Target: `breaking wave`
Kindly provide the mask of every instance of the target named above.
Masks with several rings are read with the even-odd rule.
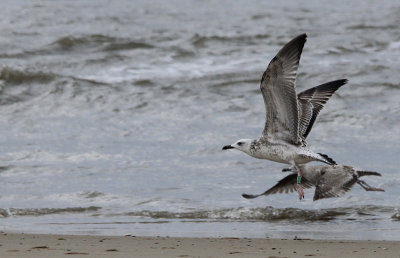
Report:
[[[78,207],[56,208],[10,208],[8,209],[0,208],[0,217],[4,217],[2,218],[13,216],[37,216],[53,214],[70,213],[82,213],[100,211],[101,207],[94,206],[90,206],[88,207]]]
[[[2,80],[8,83],[9,84],[18,84],[34,82],[45,83],[49,82],[53,80],[58,76],[55,75],[50,73],[46,73],[39,71],[18,70],[12,68],[4,67],[0,72],[0,80]]]
[[[203,47],[207,44],[206,43],[216,42],[227,43],[225,42],[240,44],[256,44],[259,40],[268,38],[271,36],[264,34],[250,35],[246,35],[224,36],[215,35],[211,36],[203,36],[196,34],[191,38],[191,42],[194,46],[199,47]]]
[[[86,47],[100,47],[100,50],[111,51],[122,50],[126,50],[140,48],[153,48],[153,46],[149,44],[141,42],[101,35],[96,34],[80,37],[68,36],[60,38],[51,44],[52,45],[62,50],[67,51],[72,50],[79,47],[85,48]]]
[[[396,221],[400,221],[400,212],[398,212],[394,213],[391,217],[392,219]]]
[[[374,216],[378,213],[395,212],[395,207],[366,205],[368,206],[350,207],[343,207],[324,209],[313,210],[309,209],[287,208],[275,208],[270,206],[263,208],[239,208],[215,210],[204,210],[189,212],[176,213],[165,211],[151,211],[147,210],[135,212],[130,212],[123,215],[129,216],[146,217],[156,219],[167,219],[212,220],[226,220],[249,221],[274,221],[287,220],[320,221],[327,221],[342,217],[346,219],[353,220],[355,216]]]
[[[137,217],[155,219],[187,220],[228,221],[241,221],[246,222],[251,221],[255,222],[264,221],[282,221],[286,220],[307,221],[328,221],[338,219],[355,220],[360,217],[367,216],[373,217],[383,213],[393,214],[390,218],[400,221],[400,214],[397,208],[388,206],[383,206],[365,205],[367,206],[346,207],[342,207],[323,209],[319,209],[277,208],[270,206],[263,208],[242,208],[244,207],[213,210],[200,210],[188,212],[153,211],[145,210],[114,214],[103,214],[109,216],[121,216]],[[71,213],[78,213],[97,212],[103,208],[92,205],[88,207],[47,208],[0,208],[0,217],[6,218],[12,216],[39,216],[52,214]],[[96,195],[101,194],[96,192],[84,197],[93,198],[92,194]]]

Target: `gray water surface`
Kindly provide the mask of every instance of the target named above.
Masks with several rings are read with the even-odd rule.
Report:
[[[4,1],[0,15],[0,230],[24,232],[123,235],[218,236],[263,237],[291,237],[400,240],[400,182],[398,168],[400,164],[400,5],[392,1],[308,1],[293,3],[282,1],[194,1]],[[364,179],[374,186],[384,188],[386,192],[366,192],[357,185],[344,197],[312,202],[313,191],[306,191],[306,201],[299,201],[296,193],[249,200],[241,198],[242,193],[261,193],[285,175],[280,172],[284,165],[263,160],[257,160],[235,151],[222,151],[221,147],[242,138],[256,138],[262,132],[265,116],[264,105],[259,89],[260,79],[269,62],[286,42],[300,33],[308,33],[308,38],[301,60],[297,83],[298,91],[332,80],[346,78],[350,81],[334,95],[322,112],[307,141],[313,150],[329,154],[339,163],[358,166],[364,169],[382,173],[383,178],[371,177]]]

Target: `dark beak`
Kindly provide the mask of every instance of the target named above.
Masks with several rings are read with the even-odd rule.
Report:
[[[227,145],[223,147],[222,150],[232,149],[235,148],[230,145]]]

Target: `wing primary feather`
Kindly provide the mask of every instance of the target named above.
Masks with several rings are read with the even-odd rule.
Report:
[[[299,102],[299,114],[300,112],[299,124],[300,128],[299,129],[301,135],[303,139],[306,139],[311,130],[316,119],[319,113],[330,98],[341,86],[345,85],[349,81],[346,79],[341,79],[322,84],[299,93],[297,97]]]
[[[324,162],[330,165],[337,165],[337,163],[331,158],[326,154],[320,153],[318,153],[320,156],[324,158],[326,162]]]
[[[306,34],[301,34],[293,39],[284,46],[271,61],[263,74],[260,87],[263,97],[266,110],[266,121],[263,133],[264,136],[282,140],[296,145],[300,145],[298,105],[295,88],[296,77],[300,58],[307,36]]]
[[[290,193],[296,191],[297,178],[297,174],[296,173],[292,173],[279,181],[272,187],[260,194],[255,195],[247,194],[242,194],[243,197],[247,199],[251,199],[256,198],[263,195],[267,195],[279,193]],[[313,187],[313,184],[305,178],[303,177],[301,184],[302,184],[303,188],[309,188]]]

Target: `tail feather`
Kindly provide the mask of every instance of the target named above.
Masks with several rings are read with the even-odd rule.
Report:
[[[326,154],[318,153],[319,155],[323,157],[326,161],[327,164],[333,165],[337,165],[337,163],[331,158],[327,155]]]
[[[357,171],[357,172],[359,176],[359,177],[366,176],[381,176],[381,174],[377,172],[369,171]]]

